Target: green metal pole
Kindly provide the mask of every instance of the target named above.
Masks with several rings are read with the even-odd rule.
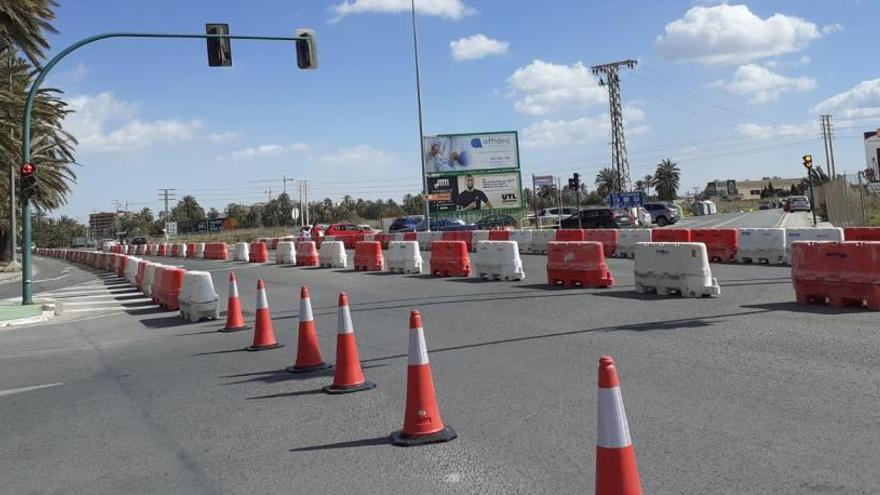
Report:
[[[263,36],[208,34],[174,34],[152,33],[117,32],[100,34],[77,41],[54,56],[38,74],[29,91],[24,110],[22,135],[22,163],[30,162],[31,115],[36,95],[41,85],[53,67],[66,56],[82,46],[101,40],[111,38],[147,38],[170,39],[198,39],[221,38],[269,41],[295,41],[306,38],[298,37]],[[33,304],[32,295],[31,270],[31,248],[32,237],[30,201],[26,195],[22,194],[22,305]]]
[[[809,182],[810,190],[810,198],[813,224],[814,228],[817,224],[816,211],[815,194],[814,196],[813,174],[812,169],[808,169]]]

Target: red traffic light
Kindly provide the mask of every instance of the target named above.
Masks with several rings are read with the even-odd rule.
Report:
[[[22,165],[20,171],[22,176],[26,176],[31,175],[33,174],[35,169],[32,163],[24,163],[26,164]]]

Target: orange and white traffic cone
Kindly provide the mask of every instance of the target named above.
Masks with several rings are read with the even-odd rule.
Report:
[[[443,424],[436,398],[430,364],[424,338],[424,332],[419,311],[413,310],[410,316],[410,323],[406,405],[403,430],[392,433],[391,440],[393,444],[401,446],[411,446],[450,441],[457,437],[457,433],[450,427]]]
[[[608,356],[602,356],[599,363],[598,382],[598,414],[596,468],[596,495],[642,495],[641,484],[621,394],[618,376],[613,359]]]
[[[229,277],[228,299],[227,308],[227,318],[225,327],[220,330],[222,332],[230,332],[243,330],[248,328],[243,318],[240,299],[238,289],[236,276],[234,272],[230,272]]]
[[[315,324],[310,299],[310,292],[308,286],[302,286],[299,314],[298,337],[298,344],[296,360],[294,365],[287,368],[290,373],[305,373],[318,371],[328,369],[334,366],[324,362],[321,353]]]
[[[362,371],[357,345],[352,322],[347,294],[343,292],[339,294],[338,324],[335,371],[333,384],[323,387],[324,392],[331,394],[341,394],[367,390],[377,387],[374,383],[366,381]]]
[[[257,285],[256,314],[255,313],[256,320],[254,330],[254,339],[253,344],[245,349],[249,351],[254,351],[271,349],[283,347],[283,344],[279,344],[275,338],[267,296],[263,280],[259,279]]]

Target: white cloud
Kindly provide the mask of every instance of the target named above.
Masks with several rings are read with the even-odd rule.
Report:
[[[411,11],[411,0],[347,0],[332,7],[336,15],[330,22],[338,22],[343,17],[350,14],[375,13],[402,13]],[[416,0],[416,9],[419,14],[446,18],[456,20],[466,16],[474,14],[476,10],[466,5],[460,0]]]
[[[522,144],[526,148],[551,148],[582,144],[601,139],[608,139],[610,135],[610,120],[607,113],[593,117],[584,117],[572,120],[555,120],[545,119],[530,125],[521,131]],[[645,120],[645,113],[638,107],[629,106],[624,108],[624,118],[625,122],[637,124]],[[650,127],[644,124],[639,124],[625,129],[627,135],[639,135],[648,131]]]
[[[747,6],[723,4],[711,7],[696,6],[687,11],[683,18],[665,25],[665,33],[656,38],[655,45],[660,54],[669,59],[680,61],[693,61],[705,64],[716,64],[725,65],[746,63],[763,58],[801,51],[824,34],[829,34],[837,29],[831,26],[820,31],[816,25],[801,18],[779,14],[763,19],[751,12]]]
[[[177,143],[194,139],[203,125],[199,120],[182,121],[175,119],[167,119],[145,122],[135,118],[138,111],[137,104],[115,99],[111,92],[103,92],[97,95],[83,95],[71,97],[68,101],[70,108],[75,111],[65,119],[64,128],[78,139],[80,150],[97,152],[135,150],[162,143]],[[114,129],[109,129],[114,126],[119,126]]]
[[[509,46],[509,42],[496,40],[488,37],[482,34],[475,35],[450,42],[450,46],[454,60],[459,61],[479,59],[491,55],[502,55],[506,53]]]
[[[880,78],[861,82],[852,88],[829,98],[817,104],[813,109],[816,113],[825,114],[832,114],[836,117],[849,118],[867,118],[880,116]]]
[[[514,104],[514,109],[518,112],[533,115],[545,115],[565,108],[580,107],[607,103],[608,99],[607,91],[598,85],[598,80],[582,62],[577,62],[571,65],[561,65],[535,60],[528,65],[517,69],[507,80],[514,92],[519,98]]]
[[[297,152],[302,152],[310,150],[309,144],[300,142],[287,145],[270,144],[266,144],[245,148],[231,152],[227,155],[218,156],[218,161],[227,161],[242,160],[244,161],[256,158],[268,158],[282,156],[292,151]]]
[[[333,152],[324,154],[317,157],[318,162],[329,165],[333,165],[337,166],[341,165],[353,167],[361,166],[372,167],[379,165],[386,165],[391,163],[397,158],[395,154],[375,148],[369,145],[360,145],[354,147],[346,148],[342,148]]]
[[[749,96],[752,103],[763,103],[776,100],[783,93],[795,91],[809,91],[815,89],[816,84],[814,79],[805,77],[790,78],[774,72],[766,68],[755,64],[748,64],[739,67],[735,72],[730,82],[723,82],[719,85],[730,93]]]
[[[806,122],[795,124],[762,125],[753,123],[741,124],[737,126],[738,133],[747,137],[765,139],[795,136],[803,136],[805,139],[817,136],[819,126],[818,121],[811,120]]]
[[[209,141],[213,143],[223,143],[229,141],[235,140],[241,137],[241,132],[237,131],[220,131],[222,132],[210,133],[206,137]]]

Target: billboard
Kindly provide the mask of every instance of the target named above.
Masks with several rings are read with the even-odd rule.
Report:
[[[423,150],[427,174],[457,174],[470,172],[505,169],[519,169],[518,145],[516,132],[501,132],[499,133],[461,134],[451,135],[425,136],[423,140]]]
[[[507,172],[505,173],[463,174],[455,176],[440,176],[428,177],[428,189],[430,209],[432,213],[476,211],[483,210],[516,209],[521,208],[521,196],[520,177],[518,172]]]
[[[864,132],[866,165],[866,170],[871,170],[873,173],[873,179],[867,179],[875,181],[880,180],[880,129],[874,132]]]

